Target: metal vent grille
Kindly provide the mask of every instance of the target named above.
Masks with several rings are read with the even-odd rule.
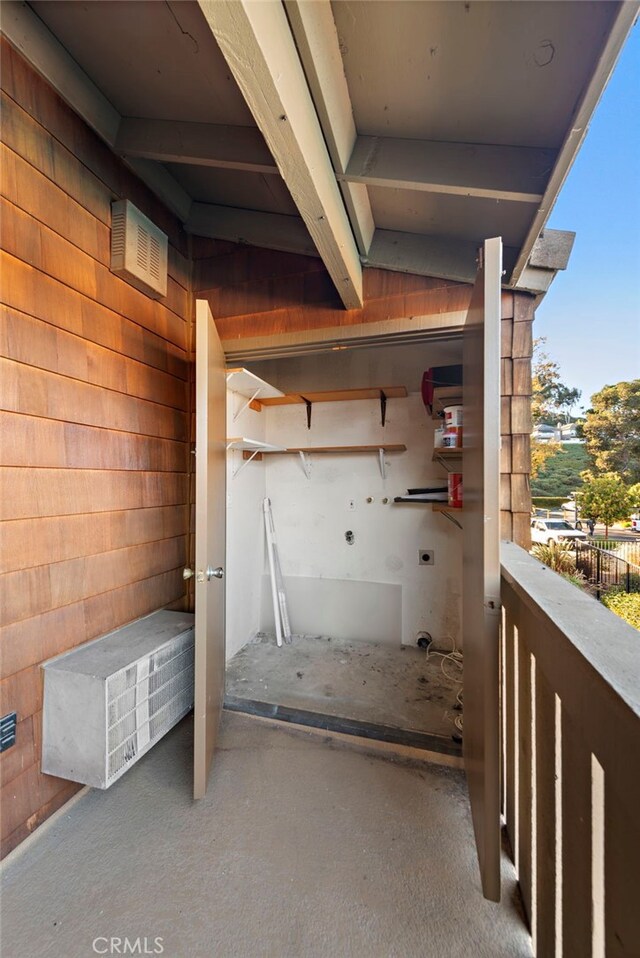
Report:
[[[108,784],[189,711],[193,704],[194,666],[194,649],[193,632],[188,632],[175,641],[132,666],[110,677],[107,682],[108,757],[107,764],[107,780]]]
[[[167,294],[167,236],[161,231],[139,210],[128,199],[112,203],[111,269],[115,273],[140,290],[157,298]]]

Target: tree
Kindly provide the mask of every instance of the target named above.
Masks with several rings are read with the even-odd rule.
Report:
[[[614,472],[609,472],[596,476],[588,471],[582,474],[583,485],[576,495],[578,505],[583,515],[594,520],[599,520],[605,524],[605,534],[608,538],[609,526],[614,522],[627,517],[630,510],[629,491],[621,476]]]
[[[530,475],[532,479],[537,478],[539,474],[544,468],[547,460],[562,451],[562,447],[559,443],[552,441],[541,442],[532,438],[530,455],[531,459]]]
[[[534,341],[534,354],[532,370],[532,416],[534,424],[545,423],[553,426],[561,419],[568,423],[571,419],[571,413],[581,396],[581,390],[568,387],[561,380],[559,364],[551,359],[542,347],[546,342],[546,338],[542,337]]]
[[[640,483],[636,483],[630,487],[628,491],[629,499],[630,511],[635,513],[640,512]]]
[[[606,386],[591,397],[592,408],[587,411],[583,427],[583,431],[588,452],[598,470],[618,472],[630,484],[640,482],[640,378],[629,382],[623,382],[610,386]]]

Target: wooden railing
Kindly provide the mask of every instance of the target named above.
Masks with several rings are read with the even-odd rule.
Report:
[[[637,632],[590,597],[513,544],[504,542],[501,550],[503,618],[502,663],[503,811],[536,954],[542,958],[640,958],[640,644]]]

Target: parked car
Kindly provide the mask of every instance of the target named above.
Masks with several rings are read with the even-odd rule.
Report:
[[[533,543],[540,543],[547,544],[551,542],[572,541],[586,541],[588,537],[584,531],[575,528],[568,522],[562,519],[552,518],[546,519],[536,518],[531,520],[531,537]]]
[[[631,518],[631,531],[635,533],[640,533],[640,515],[633,515]]]

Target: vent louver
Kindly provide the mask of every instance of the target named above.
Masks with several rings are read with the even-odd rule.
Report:
[[[160,230],[139,210],[128,200],[120,200],[112,203],[111,266],[111,270],[141,291],[155,298],[165,297],[167,289],[167,236]]]
[[[144,754],[194,706],[194,653],[193,614],[160,611],[45,663],[42,772],[101,788],[107,788]]]

